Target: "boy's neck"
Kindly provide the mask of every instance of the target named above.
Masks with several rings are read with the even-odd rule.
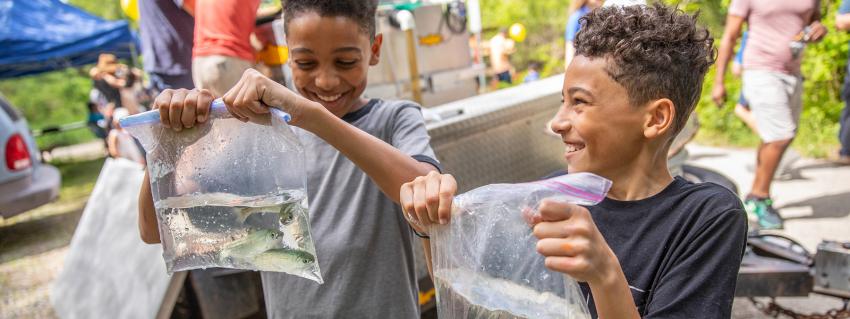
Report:
[[[362,97],[361,96],[348,111],[347,114],[355,112],[359,110],[366,105],[367,105],[370,100]]]
[[[612,180],[613,183],[607,197],[613,199],[621,201],[632,201],[644,199],[660,193],[674,180],[668,171],[666,151],[657,150],[646,150],[634,158],[629,165],[625,165],[611,175],[606,177]]]

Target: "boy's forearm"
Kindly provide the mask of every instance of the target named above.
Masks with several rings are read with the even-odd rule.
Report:
[[[146,170],[139,196],[139,212],[138,217],[140,236],[145,243],[152,244],[160,243],[160,237],[154,204],[153,201],[149,179],[148,173]]]
[[[377,184],[384,194],[397,203],[399,202],[399,190],[404,183],[411,181],[417,177],[425,175],[436,168],[429,164],[420,162],[403,153],[389,144],[345,122],[322,107],[302,108],[311,112],[304,115],[301,127],[315,134],[338,150],[362,170]]]
[[[621,269],[618,268],[606,281],[589,285],[593,296],[596,309],[599,318],[641,318],[637,310],[627,281]]]

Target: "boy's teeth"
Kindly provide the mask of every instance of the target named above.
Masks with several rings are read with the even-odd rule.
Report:
[[[567,152],[574,152],[582,149],[584,148],[577,145],[571,144],[567,144],[566,147]]]
[[[317,93],[317,95],[319,98],[320,99],[327,102],[332,102],[338,99],[341,95],[341,94],[330,96],[318,95]]]

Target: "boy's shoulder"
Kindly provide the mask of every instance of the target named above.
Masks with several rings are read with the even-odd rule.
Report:
[[[664,192],[661,199],[672,201],[678,209],[682,210],[682,213],[699,213],[699,219],[713,219],[725,214],[740,214],[744,209],[743,205],[739,197],[730,190],[725,187],[712,182],[708,182],[694,183],[677,176],[669,192]]]
[[[342,119],[352,123],[362,118],[366,118],[364,125],[370,123],[373,125],[384,126],[394,126],[395,123],[406,121],[412,121],[417,122],[422,120],[422,113],[420,105],[412,101],[402,100],[393,100],[373,98],[363,107],[359,110],[348,114]]]
[[[375,104],[376,109],[383,109],[386,113],[386,111],[397,112],[409,108],[417,111],[421,111],[421,106],[417,103],[413,101],[405,100],[385,99],[375,98],[369,102]]]

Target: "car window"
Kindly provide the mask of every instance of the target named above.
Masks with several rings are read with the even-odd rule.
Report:
[[[19,120],[21,116],[19,112],[15,109],[1,96],[0,97],[0,109],[11,118],[12,121],[15,122]]]

